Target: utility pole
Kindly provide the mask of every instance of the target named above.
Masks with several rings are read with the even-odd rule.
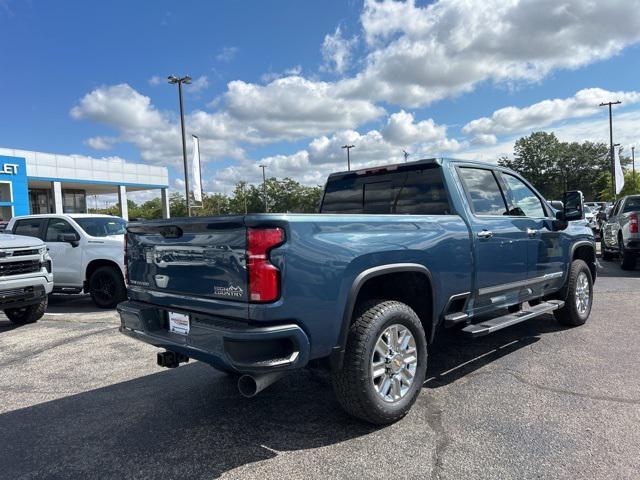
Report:
[[[190,84],[192,80],[190,76],[178,77],[174,75],[170,75],[167,81],[171,84],[177,84],[179,93],[179,101],[181,125],[182,141],[183,159],[185,186],[186,200],[187,216],[191,217],[191,208],[189,194],[189,188],[188,167],[185,136],[184,113],[183,103],[182,84]]]
[[[351,148],[355,148],[355,145],[351,145],[347,144],[345,145],[340,148],[345,149],[346,149],[347,153],[348,171],[350,171],[350,150]]]
[[[262,168],[263,180],[263,191],[264,199],[265,213],[268,213],[267,188],[266,190],[266,176],[265,171],[266,165],[260,165],[258,167]]]
[[[615,201],[617,195],[615,190],[615,157],[613,140],[612,125],[612,105],[622,104],[620,100],[612,102],[603,102],[598,106],[608,106],[609,114],[610,145],[610,159],[611,163],[612,183],[613,197]]]

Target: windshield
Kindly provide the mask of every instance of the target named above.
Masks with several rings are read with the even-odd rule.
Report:
[[[126,221],[120,218],[92,218],[89,217],[85,218],[73,218],[76,222],[88,235],[96,237],[104,237],[114,235],[123,235],[126,230]]]

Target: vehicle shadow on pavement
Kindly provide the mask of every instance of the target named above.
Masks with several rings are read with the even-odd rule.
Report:
[[[7,332],[15,329],[20,327],[22,325],[18,325],[14,324],[8,320],[3,320],[5,319],[0,318],[0,333]]]
[[[373,432],[376,428],[354,420],[340,410],[329,384],[323,376],[307,370],[286,377],[253,399],[244,399],[238,394],[235,380],[220,373],[203,363],[193,363],[182,367],[18,410],[0,415],[0,439],[3,461],[0,476],[4,478],[33,477],[78,478],[211,478],[242,465],[275,457],[281,451],[316,448],[338,443]]]
[[[424,385],[427,388],[438,388],[449,384],[497,360],[539,341],[541,335],[563,330],[567,328],[559,324],[552,315],[543,315],[486,336],[474,339],[463,335],[458,329],[441,330],[436,336],[436,340],[430,350],[430,355],[426,378]]]
[[[108,309],[102,309],[96,306],[88,294],[53,294],[49,296],[47,313],[52,314],[87,313],[101,313],[108,312]]]

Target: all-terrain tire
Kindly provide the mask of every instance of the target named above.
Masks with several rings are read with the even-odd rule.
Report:
[[[48,302],[48,298],[46,295],[39,303],[25,307],[19,308],[10,308],[3,310],[8,319],[14,324],[21,325],[37,322],[44,314],[47,308]]]
[[[390,424],[402,418],[407,414],[421,390],[427,368],[427,344],[424,329],[417,314],[406,304],[396,301],[377,300],[366,303],[358,307],[348,335],[343,366],[340,370],[332,373],[332,381],[335,393],[340,404],[347,413],[374,424]],[[386,329],[397,324],[409,330],[415,341],[415,352],[417,363],[412,382],[402,397],[394,401],[385,401],[376,389],[371,371],[371,366],[377,341]]]
[[[568,279],[564,289],[563,288],[565,305],[561,308],[554,311],[554,315],[558,322],[564,325],[571,326],[577,326],[582,325],[587,321],[592,307],[593,299],[593,282],[591,272],[585,261],[577,259],[573,261],[571,265]],[[587,305],[583,308],[579,305],[585,305],[579,302],[579,296]],[[582,295],[582,291],[586,296]]]
[[[120,271],[116,267],[108,266],[103,266],[96,269],[92,274],[89,280],[89,293],[94,303],[100,308],[108,309],[109,308],[114,308],[117,304],[126,299],[126,287]]]

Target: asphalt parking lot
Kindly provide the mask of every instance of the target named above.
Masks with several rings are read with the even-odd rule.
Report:
[[[15,328],[0,315],[0,478],[262,478],[514,478],[607,478],[640,479],[640,313],[640,271],[622,272],[614,262],[603,262],[590,321],[584,327],[563,329],[548,315],[473,341],[448,331],[433,348],[427,381],[415,407],[404,420],[383,429],[362,424],[342,413],[333,397],[327,378],[319,372],[306,371],[287,377],[253,399],[239,397],[234,381],[204,364],[195,361],[172,371],[155,366],[155,349],[120,335],[116,313],[96,310],[86,296],[53,297],[48,314],[37,324]]]

